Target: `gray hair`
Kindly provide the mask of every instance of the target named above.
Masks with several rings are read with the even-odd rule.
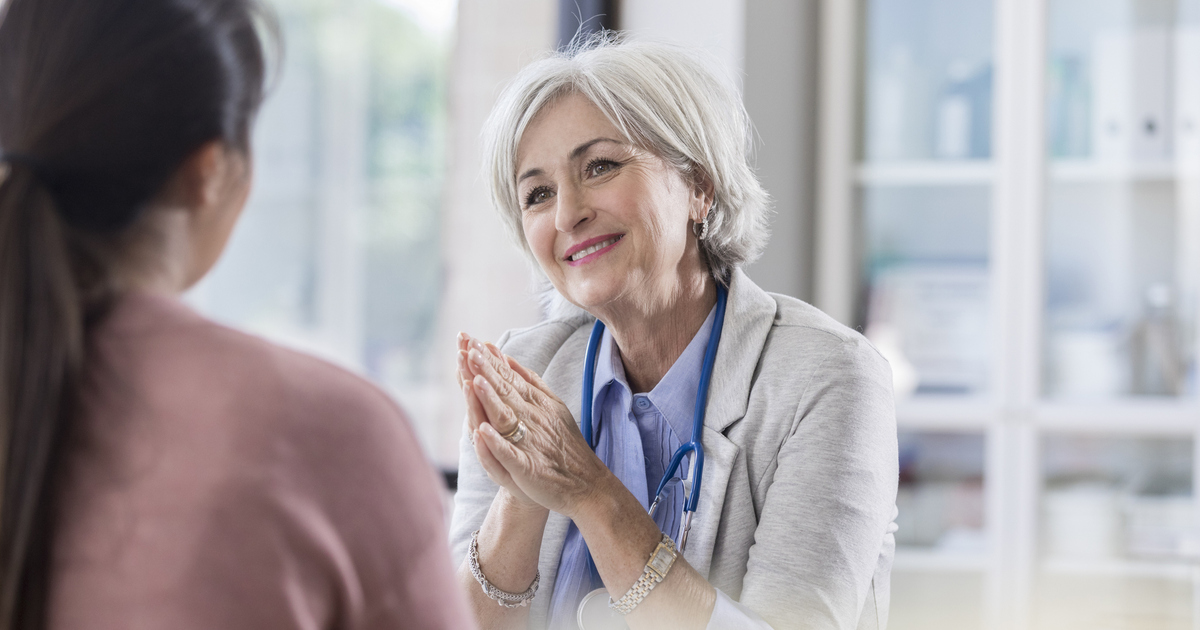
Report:
[[[708,237],[699,244],[713,275],[721,281],[735,268],[758,259],[767,242],[770,199],[750,165],[754,131],[736,88],[710,70],[714,63],[704,63],[707,56],[695,50],[661,43],[625,41],[610,33],[603,33],[526,66],[504,90],[483,129],[485,176],[493,202],[507,228],[530,258],[532,254],[524,234],[516,178],[518,145],[528,125],[543,108],[568,94],[580,94],[592,102],[623,133],[627,141],[657,155],[678,170],[689,182],[706,178],[713,186],[715,202],[708,216]]]

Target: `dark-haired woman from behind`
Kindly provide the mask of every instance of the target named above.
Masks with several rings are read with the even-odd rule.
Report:
[[[211,323],[183,306],[177,295],[200,279],[220,256],[249,192],[251,128],[264,91],[264,49],[259,33],[270,20],[254,0],[9,0],[0,21],[0,436],[0,629],[310,629],[457,628],[470,626],[449,562],[437,483],[401,411],[380,391],[337,368]]]

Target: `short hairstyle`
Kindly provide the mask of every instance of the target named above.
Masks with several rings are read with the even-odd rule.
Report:
[[[624,135],[627,141],[651,152],[673,165],[688,181],[710,180],[716,201],[708,216],[709,233],[699,245],[713,275],[722,282],[734,268],[758,259],[767,242],[770,199],[750,165],[754,131],[736,88],[713,72],[699,51],[662,43],[632,41],[604,32],[526,66],[503,92],[483,128],[485,175],[494,204],[508,229],[528,255],[533,256],[524,234],[516,178],[518,145],[529,123],[548,105],[568,94],[580,94],[592,102]]]

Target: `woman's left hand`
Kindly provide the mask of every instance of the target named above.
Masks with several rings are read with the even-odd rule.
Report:
[[[530,498],[546,508],[571,517],[598,491],[611,473],[584,440],[569,409],[534,372],[522,366],[514,359],[505,356],[494,346],[471,339],[468,360],[475,375],[471,384],[488,418],[476,431],[476,441],[482,440],[494,460],[483,465],[500,465],[505,470],[487,471],[494,477],[509,477]],[[515,430],[519,423],[524,423],[526,435],[515,444],[502,437]]]

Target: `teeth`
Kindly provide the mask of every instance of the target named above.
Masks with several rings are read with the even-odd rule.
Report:
[[[570,261],[576,261],[603,249],[616,242],[621,237],[615,237],[592,246],[584,250],[582,250],[570,257]]]

